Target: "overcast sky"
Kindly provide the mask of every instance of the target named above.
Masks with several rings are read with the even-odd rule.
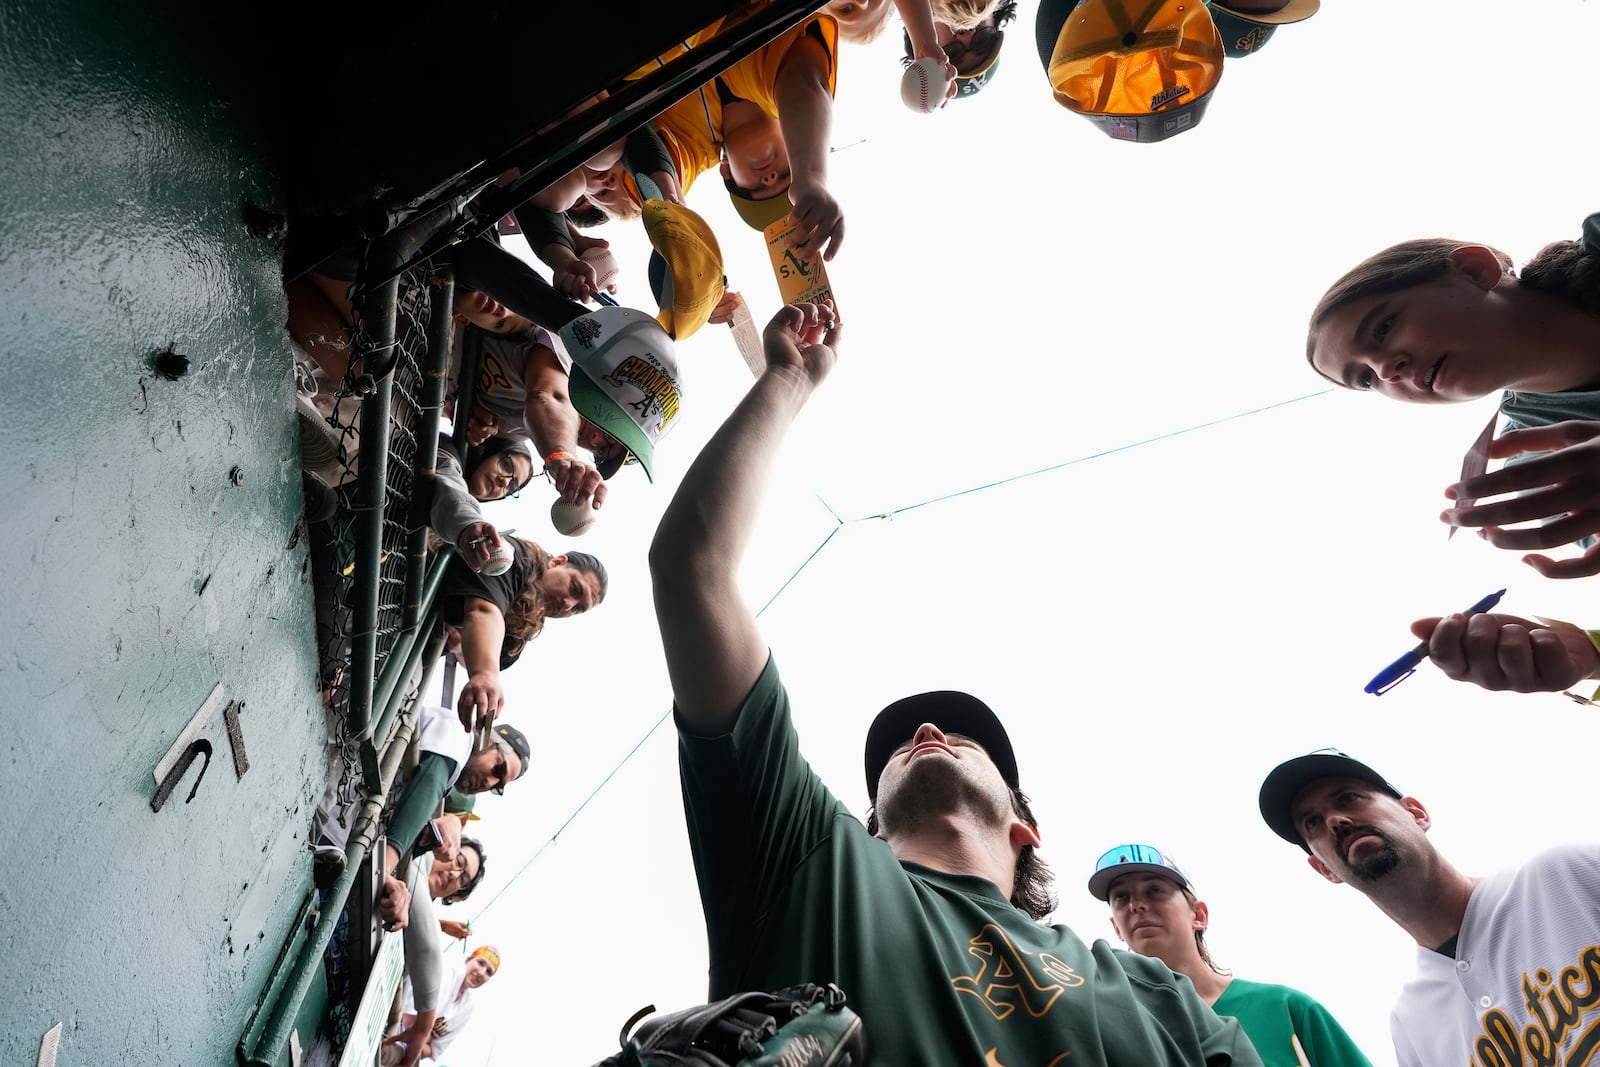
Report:
[[[1599,10],[1588,0],[1328,0],[1314,19],[1282,28],[1259,55],[1230,61],[1202,124],[1166,144],[1119,144],[1054,103],[1033,45],[1034,3],[1025,1],[992,85],[928,118],[899,104],[898,32],[841,56],[831,183],[847,214],[847,239],[831,271],[847,331],[838,368],[791,433],[743,578],[753,604],[782,593],[761,620],[793,696],[804,753],[845,803],[865,812],[860,749],[870,716],[895,697],[930,688],[967,688],[990,703],[1009,726],[1062,896],[1057,916],[1087,939],[1114,936],[1083,884],[1102,850],[1134,840],[1172,852],[1212,907],[1212,951],[1239,976],[1300,986],[1329,1006],[1377,1065],[1392,1064],[1387,1008],[1414,966],[1411,942],[1356,891],[1326,884],[1260,822],[1254,797],[1277,761],[1326,744],[1344,747],[1430,806],[1440,848],[1467,871],[1489,872],[1558,842],[1591,838],[1595,713],[1556,696],[1494,695],[1446,681],[1428,666],[1385,698],[1364,695],[1363,682],[1408,646],[1412,618],[1458,610],[1504,585],[1504,610],[1597,623],[1593,587],[1549,581],[1468,533],[1448,542],[1436,514],[1493,400],[1433,410],[1329,391],[1303,360],[1305,320],[1325,286],[1360,258],[1402,238],[1446,236],[1497,244],[1521,263],[1597,209],[1590,81]],[[671,703],[649,596],[645,550],[680,475],[751,381],[727,333],[712,327],[681,345],[685,415],[658,451],[656,485],[632,467],[617,475],[600,524],[579,543],[556,538],[545,515],[553,494],[540,482],[488,516],[550,547],[596,551],[611,570],[610,598],[586,618],[552,622],[507,678],[509,720],[529,732],[535,755],[525,780],[479,806],[491,870],[474,899],[447,911],[502,947],[504,964],[448,1060],[453,1067],[539,1062],[585,1066],[613,1051],[621,1022],[646,1002],[673,1010],[706,998],[704,933],[683,826],[671,724],[655,729]],[[687,198],[718,230],[730,278],[763,324],[778,304],[761,240],[738,221],[713,175]],[[623,303],[650,307],[639,234],[607,228],[626,270]],[[538,859],[528,862],[638,742],[645,744]],[[886,518],[918,502],[1065,463],[1059,469]]]

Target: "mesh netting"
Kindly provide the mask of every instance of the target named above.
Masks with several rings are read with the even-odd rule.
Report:
[[[393,362],[380,561],[378,575],[375,677],[381,673],[402,632],[405,612],[408,541],[427,352],[431,267],[424,263],[400,277],[393,348],[376,344],[365,322],[357,320],[350,370],[339,384],[318,381],[313,402],[337,443],[338,461],[314,472],[337,493],[339,508],[329,520],[314,527],[312,542],[313,581],[316,590],[318,639],[324,699],[330,714],[330,737],[341,752],[342,771],[337,791],[340,801],[350,800],[360,775],[358,730],[349,729],[352,678],[351,657],[357,633],[355,608],[361,576],[356,560],[358,531],[368,514],[360,509],[361,431],[363,403],[378,386],[366,369]]]

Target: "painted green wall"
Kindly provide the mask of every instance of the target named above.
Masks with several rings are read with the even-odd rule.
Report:
[[[244,203],[272,210],[282,202],[256,113],[230,82],[249,83],[250,61],[272,52],[265,36],[208,27],[160,5],[0,2],[0,354],[5,372],[0,491],[7,534],[0,569],[5,727],[0,753],[0,809],[6,813],[7,876],[0,880],[0,1064],[32,1064],[44,1031],[63,1021],[59,1065],[231,1063],[236,1039],[310,879],[304,829],[323,776],[324,719],[317,694],[305,542],[293,534],[302,504],[276,237],[246,227]],[[154,766],[218,681],[242,708],[249,772],[237,781],[220,711],[204,734],[217,749],[194,803],[184,804],[194,771],[160,814],[150,812]],[[189,373],[173,382],[155,376],[151,356],[169,346],[189,358]]]

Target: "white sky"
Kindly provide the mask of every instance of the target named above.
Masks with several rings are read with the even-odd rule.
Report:
[[[1410,645],[1410,619],[1459,609],[1506,585],[1505,611],[1595,620],[1591,587],[1551,582],[1468,534],[1446,543],[1441,494],[1494,401],[1433,410],[1327,391],[1302,359],[1305,319],[1324,287],[1360,258],[1402,238],[1446,235],[1496,244],[1522,263],[1547,241],[1574,236],[1595,202],[1591,71],[1599,10],[1587,0],[1328,0],[1315,19],[1283,28],[1258,55],[1230,62],[1202,125],[1166,144],[1117,144],[1052,101],[1033,43],[1033,2],[1008,34],[999,77],[980,95],[923,118],[898,103],[898,31],[841,59],[831,183],[849,220],[843,255],[829,268],[848,326],[839,367],[793,431],[743,577],[752,603],[764,604],[837,524],[847,523],[762,619],[793,696],[804,752],[844,802],[865,812],[860,749],[869,718],[890,699],[929,688],[970,689],[1008,723],[1059,882],[1061,920],[1089,939],[1110,935],[1105,908],[1083,889],[1095,856],[1128,840],[1153,843],[1177,856],[1213,909],[1212,949],[1237,975],[1301,987],[1327,1004],[1378,1065],[1392,1064],[1387,1008],[1414,964],[1409,939],[1355,891],[1326,884],[1260,822],[1254,797],[1277,761],[1331,743],[1365,759],[1431,808],[1441,849],[1469,872],[1497,870],[1549,844],[1590,837],[1595,714],[1556,696],[1495,695],[1448,682],[1429,667],[1380,701],[1360,691],[1369,676]],[[622,1020],[648,1002],[670,1011],[706,998],[703,927],[683,826],[672,729],[663,726],[536,862],[527,861],[670,707],[644,559],[657,520],[683,471],[750,382],[727,332],[712,327],[681,345],[686,414],[658,452],[658,483],[624,470],[597,527],[580,543],[611,569],[610,598],[588,618],[553,622],[506,679],[511,720],[533,739],[532,771],[504,796],[480,804],[491,871],[474,899],[445,913],[471,918],[522,871],[476,926],[505,957],[450,1065],[589,1064],[614,1051]],[[719,232],[729,275],[763,324],[778,304],[763,248],[708,175],[688,198]],[[1300,397],[1299,402],[884,520],[874,516],[924,500]],[[544,514],[551,494],[538,483],[489,518],[560,550]],[[623,302],[649,307],[641,235],[607,228],[626,272]]]

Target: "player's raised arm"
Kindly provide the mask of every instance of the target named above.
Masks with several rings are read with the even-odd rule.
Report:
[[[738,569],[754,523],[760,497],[786,430],[835,362],[839,333],[829,307],[806,304],[785,306],[768,324],[763,340],[767,368],[692,465],[660,522],[650,553],[655,604],[677,708],[685,723],[695,734],[714,735],[731,729],[739,708],[766,664],[767,649],[750,606],[743,601],[738,586]]]

